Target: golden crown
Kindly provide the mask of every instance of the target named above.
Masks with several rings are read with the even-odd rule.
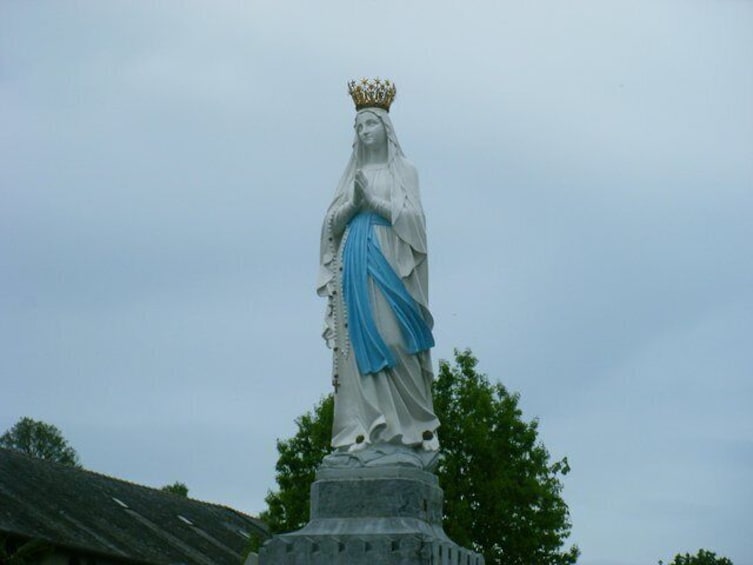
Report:
[[[377,107],[388,111],[396,95],[396,88],[394,84],[388,80],[382,80],[378,78],[371,80],[365,78],[358,81],[353,80],[348,83],[348,90],[354,102],[357,111],[369,107]]]

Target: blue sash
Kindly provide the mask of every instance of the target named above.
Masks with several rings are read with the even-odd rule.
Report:
[[[406,350],[412,354],[434,347],[434,339],[417,303],[408,292],[400,277],[392,268],[382,253],[372,225],[389,226],[389,222],[379,215],[369,212],[363,212],[351,219],[348,225],[348,233],[343,254],[343,291],[347,313],[349,334],[359,371],[363,376],[396,366],[395,357],[380,335],[375,323],[368,291],[368,280],[370,276],[386,300],[395,316],[406,344]]]

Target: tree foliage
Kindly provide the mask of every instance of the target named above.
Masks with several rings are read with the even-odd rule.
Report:
[[[177,481],[172,484],[166,485],[159,490],[187,498],[189,490],[187,486],[181,482]]]
[[[677,554],[669,565],[733,565],[732,561],[725,557],[717,557],[715,553],[704,549],[700,549],[695,556],[688,553],[682,554]],[[660,565],[664,562],[658,561]]]
[[[562,484],[559,478],[570,471],[567,458],[551,463],[548,451],[537,439],[537,421],[525,422],[518,404],[519,396],[508,392],[501,383],[493,384],[476,370],[477,361],[470,351],[455,352],[455,366],[441,360],[439,374],[434,387],[435,410],[441,421],[440,438],[444,455],[437,471],[445,496],[445,532],[457,543],[483,553],[487,564],[524,565],[564,565],[576,562],[579,552],[576,546],[561,550],[571,530],[568,508],[561,495]]]
[[[269,492],[265,500],[269,508],[259,516],[274,533],[296,530],[304,526],[309,521],[309,488],[315,477],[316,469],[326,455],[332,450],[330,445],[334,410],[334,400],[331,394],[321,399],[312,412],[308,412],[295,420],[298,430],[294,437],[286,440],[277,440],[277,447],[279,457],[276,466],[276,479],[280,490]]]
[[[0,437],[0,446],[19,451],[34,457],[76,467],[80,467],[78,455],[74,448],[70,446],[60,430],[56,426],[24,416],[17,423]]]
[[[562,549],[571,529],[568,508],[563,499],[561,477],[568,473],[570,469],[566,458],[552,463],[548,452],[537,439],[537,421],[525,422],[518,406],[518,395],[508,393],[502,384],[491,384],[487,378],[476,371],[477,359],[468,350],[455,353],[455,365],[440,361],[440,372],[434,384],[435,410],[442,424],[440,434],[443,456],[437,471],[444,492],[445,530],[453,541],[484,554],[487,565],[568,565],[576,562],[579,552],[577,546]],[[330,449],[333,408],[333,399],[331,395],[322,400],[313,410],[296,420],[298,431],[293,438],[276,442],[280,456],[276,467],[279,490],[267,495],[268,509],[261,517],[274,533],[300,529],[309,519],[309,488],[314,479],[315,470]]]

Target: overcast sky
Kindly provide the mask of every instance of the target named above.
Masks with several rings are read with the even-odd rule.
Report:
[[[453,348],[472,348],[483,372],[520,394],[525,418],[540,420],[540,438],[555,459],[567,456],[572,466],[564,491],[584,565],[640,565],[707,547],[741,565],[753,564],[753,409],[753,2],[741,0],[587,2],[364,0],[217,2],[1,1],[0,10],[0,433],[24,415],[58,425],[90,470],[157,487],[180,479],[192,496],[257,514],[274,482],[275,440],[295,433],[294,420],[330,390],[330,355],[320,337],[325,303],[315,295],[320,223],[349,155],[354,112],[344,83],[363,76],[391,77],[399,89],[391,114],[402,146],[419,171],[429,236],[431,305],[436,322],[434,361],[451,358]]]

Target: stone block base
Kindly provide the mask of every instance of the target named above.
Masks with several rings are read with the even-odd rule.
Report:
[[[260,553],[260,565],[415,565],[484,565],[483,557],[456,545],[447,537],[441,526],[443,494],[434,475],[420,469],[403,467],[373,467],[348,469],[321,468],[311,489],[311,521],[299,531],[276,536],[265,544]]]

